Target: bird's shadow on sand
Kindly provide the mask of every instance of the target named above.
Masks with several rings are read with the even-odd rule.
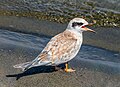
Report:
[[[16,77],[16,80],[20,79],[22,77],[36,74],[41,73],[51,73],[57,71],[54,66],[38,66],[40,67],[35,67],[31,68],[24,72],[16,74],[6,75],[6,77]],[[66,67],[62,64],[58,66],[60,69],[64,69]]]

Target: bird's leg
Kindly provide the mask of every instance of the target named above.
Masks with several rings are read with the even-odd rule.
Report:
[[[65,65],[65,72],[74,72],[75,70],[70,68],[69,70],[68,65],[68,61]]]

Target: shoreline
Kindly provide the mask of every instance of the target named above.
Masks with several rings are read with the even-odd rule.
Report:
[[[8,16],[0,16],[0,28],[1,28],[12,31],[17,32],[23,33],[30,34],[38,36],[43,36],[41,35],[45,36],[44,35],[49,37],[50,35],[50,37],[55,35],[61,32],[66,28],[67,24],[62,24],[54,22],[39,20],[31,18],[20,17]],[[91,29],[93,29],[97,32],[96,34],[89,32],[85,32],[83,33],[84,39],[83,44],[85,44],[98,47],[109,50],[117,52],[120,52],[120,43],[119,39],[120,37],[119,32],[120,34],[120,28],[118,27],[91,27]]]
[[[119,6],[118,3],[115,4],[111,3],[112,6],[114,6],[110,9],[109,9],[111,6],[108,8],[106,7],[107,3],[105,6],[104,4],[108,2],[104,2],[107,0],[105,0],[101,3],[97,2],[95,4],[94,0],[92,1],[78,1],[79,4],[75,3],[77,2],[73,0],[63,1],[49,1],[43,0],[39,2],[40,1],[32,1],[28,0],[27,2],[25,1],[13,1],[13,3],[7,0],[3,1],[1,1],[0,12],[0,16],[11,16],[22,17],[26,17],[35,18],[41,20],[48,20],[60,23],[66,23],[68,22],[75,17],[82,17],[89,21],[89,22],[93,22],[96,24],[93,26],[113,26],[117,27],[116,26],[120,27],[120,22],[119,24],[120,17],[120,13],[118,8],[117,10],[116,8],[117,4],[119,9]],[[99,8],[98,4],[104,5],[101,7],[101,5]],[[117,2],[119,1],[115,1]]]

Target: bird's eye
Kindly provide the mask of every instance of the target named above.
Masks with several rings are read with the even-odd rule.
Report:
[[[83,23],[81,22],[73,22],[72,25],[72,27],[79,26],[83,25]]]
[[[78,23],[76,24],[80,26],[83,25],[82,21],[81,23]]]

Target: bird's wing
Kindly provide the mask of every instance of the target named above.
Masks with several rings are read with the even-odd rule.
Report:
[[[67,30],[65,31],[64,32],[59,34],[52,38],[48,44],[46,46],[43,51],[44,52],[42,53],[47,52],[47,56],[48,54],[51,61],[52,61],[56,58],[63,58],[61,57],[65,55],[65,54],[69,55],[72,50],[74,50],[75,47],[77,42],[77,38],[75,34]],[[44,61],[45,57],[39,59],[43,59]]]
[[[62,60],[60,59],[64,57],[62,56],[66,56],[71,54],[72,50],[74,50],[74,49],[76,45],[77,39],[75,34],[67,30],[65,31],[64,32],[57,35],[52,38],[40,54],[41,55],[37,55],[39,56],[33,61],[39,62],[38,61],[44,62],[49,61],[49,62],[53,62],[57,59],[56,58],[59,60]]]

